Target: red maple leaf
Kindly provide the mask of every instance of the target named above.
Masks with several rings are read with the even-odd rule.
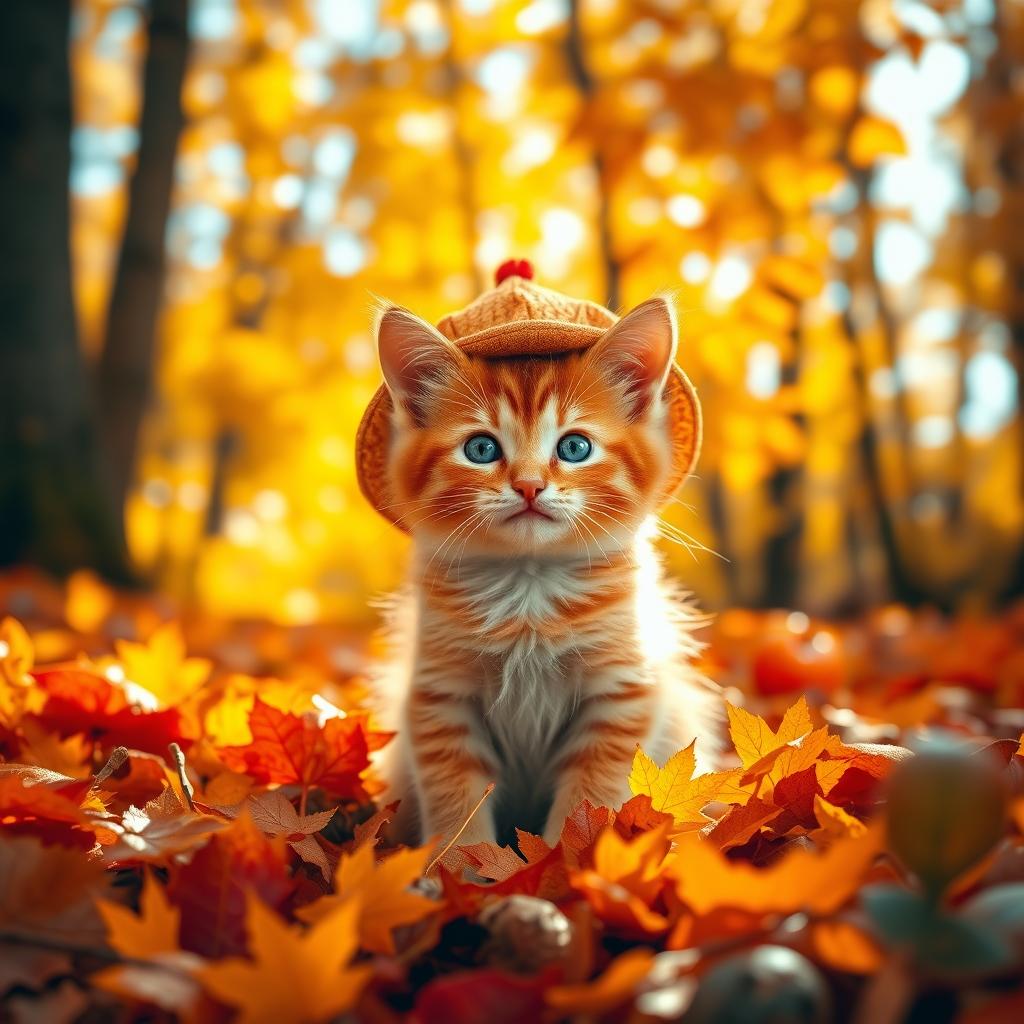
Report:
[[[279,909],[293,892],[294,884],[289,877],[289,866],[283,839],[266,839],[246,813],[226,829],[215,834],[206,845],[197,851],[187,865],[172,865],[168,893],[171,900],[181,911],[180,941],[184,949],[208,957],[242,955],[246,950],[246,894],[251,893],[272,908]]]
[[[368,732],[364,720],[356,716],[330,719],[321,727],[313,715],[300,716],[279,710],[257,698],[248,718],[253,738],[250,744],[222,748],[219,752],[221,760],[229,769],[247,774],[261,784],[298,784],[305,788],[319,787],[341,798],[362,801],[369,799],[359,775],[369,766],[368,751],[380,745],[381,734]]]
[[[673,819],[671,814],[653,809],[651,797],[645,794],[637,794],[623,804],[614,819],[614,827],[624,839],[628,839],[642,832],[650,831]]]
[[[130,703],[123,691],[97,672],[76,666],[59,666],[34,672],[33,677],[41,690],[46,693],[46,701],[41,711],[32,717],[44,728],[64,738],[83,733],[107,750],[119,745],[163,756],[170,742],[177,742],[186,749],[193,736],[184,719],[177,710],[147,711]]]

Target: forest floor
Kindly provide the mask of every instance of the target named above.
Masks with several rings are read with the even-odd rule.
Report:
[[[660,766],[638,749],[628,781],[633,796],[619,808],[582,805],[567,819],[557,846],[520,832],[517,852],[487,844],[390,849],[381,836],[394,806],[378,806],[369,755],[390,740],[365,711],[365,664],[377,651],[366,631],[325,626],[294,628],[177,614],[165,597],[116,594],[89,574],[77,574],[62,588],[26,570],[0,577],[0,1021],[152,1020],[282,1022],[346,1020],[508,1024],[530,1021],[959,1022],[977,1024],[1024,1020],[1024,606],[983,619],[890,606],[843,624],[815,621],[800,613],[727,611],[706,628],[703,669],[720,684],[732,753],[719,772],[697,775],[692,746]]]

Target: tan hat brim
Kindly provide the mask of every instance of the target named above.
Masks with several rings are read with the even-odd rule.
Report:
[[[550,320],[524,320],[496,325],[460,339],[453,343],[467,355],[495,359],[529,356],[555,356],[588,349],[609,328]],[[377,511],[401,529],[409,532],[389,492],[387,468],[392,410],[391,396],[383,384],[370,400],[356,434],[356,467],[358,483],[364,495]],[[693,469],[700,449],[702,432],[700,407],[693,385],[678,366],[673,365],[665,389],[672,443],[672,466],[660,499],[666,502]]]

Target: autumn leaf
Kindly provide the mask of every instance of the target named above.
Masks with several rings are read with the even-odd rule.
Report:
[[[332,809],[300,817],[293,804],[279,789],[250,797],[239,807],[221,809],[230,817],[236,817],[244,807],[255,826],[267,835],[284,837],[291,848],[305,861],[319,868],[325,880],[330,878],[330,866],[322,847],[312,838],[312,834],[321,831],[330,821],[336,812]]]
[[[460,971],[438,977],[426,985],[418,994],[412,1019],[423,1024],[479,1024],[482,1020],[494,1024],[524,1024],[544,1020],[544,990],[548,978],[544,975],[521,977],[499,969],[483,968],[472,971]]]
[[[181,944],[184,949],[208,957],[240,955],[245,949],[246,894],[256,894],[264,904],[277,908],[282,906],[295,890],[283,839],[265,837],[254,825],[246,812],[240,816],[210,838],[186,863],[171,862],[168,894],[172,902],[181,912]]]
[[[297,784],[306,788],[318,786],[343,799],[365,800],[367,796],[359,775],[369,766],[368,753],[370,748],[364,721],[354,717],[328,719],[321,728],[314,716],[282,712],[257,698],[248,719],[253,739],[250,744],[222,748],[219,753],[224,765],[232,770],[247,774],[262,784]]]
[[[395,801],[377,810],[365,821],[355,826],[351,843],[347,852],[352,852],[357,848],[365,844],[376,847],[380,839],[380,833],[387,823],[391,821],[400,803]]]
[[[97,908],[106,924],[108,945],[130,961],[103,970],[90,977],[90,984],[122,998],[151,1003],[189,1017],[200,996],[199,987],[195,978],[203,964],[202,959],[179,948],[180,911],[170,903],[164,889],[150,872],[144,878],[138,915],[120,904],[105,900],[97,901]]]
[[[124,761],[95,783],[97,791],[101,793],[109,809],[123,814],[129,806],[144,807],[151,801],[160,798],[167,788],[178,783],[163,758],[142,751],[126,750]]]
[[[573,887],[583,894],[602,921],[629,934],[658,934],[668,927],[669,922],[663,913],[653,909],[652,904],[663,884],[661,866],[670,846],[668,824],[639,835],[630,840],[623,839],[612,827],[603,831],[594,847],[592,869],[580,870],[571,873],[570,880]]]
[[[97,741],[105,751],[119,745],[159,755],[163,755],[172,741],[187,746],[193,734],[176,707],[160,711],[148,711],[131,704],[124,693],[103,676],[91,670],[74,666],[66,666],[36,670],[32,675],[46,699],[42,709],[34,715],[41,725],[63,737],[84,734]]]
[[[568,815],[563,825],[559,841],[567,863],[571,866],[578,866],[588,855],[605,827],[621,816],[622,812],[616,815],[608,808],[594,806],[589,800],[584,800]],[[649,798],[642,798],[647,800],[647,805],[650,806]]]
[[[170,622],[159,626],[145,643],[121,640],[115,642],[115,648],[128,682],[143,689],[165,708],[179,704],[194,694],[206,682],[213,664],[206,659],[186,657],[185,643],[178,623]]]
[[[832,839],[849,837],[856,838],[864,834],[867,828],[865,824],[839,807],[831,803],[820,796],[814,796],[814,812],[819,825],[825,835]]]
[[[124,813],[121,819],[117,842],[105,850],[105,858],[109,863],[122,864],[137,861],[164,862],[205,842],[211,834],[223,828],[225,823],[216,817],[189,812],[172,787],[167,787],[160,795],[141,808],[130,806]]]
[[[866,930],[848,921],[838,920],[814,922],[810,936],[814,952],[829,968],[853,974],[872,974],[879,970],[884,961],[882,952],[875,941]]]
[[[289,925],[253,895],[248,898],[247,924],[249,959],[232,958],[208,965],[198,973],[202,986],[219,1001],[239,1009],[238,1024],[278,1024],[281,1020],[328,1021],[352,1007],[374,971],[371,965],[352,966],[350,962],[358,947],[358,921],[362,913],[361,900],[357,898],[335,907],[306,931]]]
[[[116,951],[129,958],[144,958],[163,953],[177,951],[180,920],[180,912],[170,904],[163,887],[148,871],[144,877],[140,901],[140,912],[136,914],[123,905],[106,900],[99,900],[96,906],[107,928],[107,944]]]
[[[46,940],[73,946],[103,946],[104,931],[94,901],[107,895],[110,881],[100,861],[85,857],[80,850],[43,844],[36,838],[10,836],[5,832],[0,838],[0,932],[13,937],[24,936],[26,942],[4,943],[0,963],[0,992],[17,983],[36,988],[54,975],[68,971],[66,954],[33,946],[29,940]]]
[[[296,912],[301,919],[311,923],[321,921],[336,911],[337,907],[358,897],[360,902],[357,916],[359,944],[368,951],[393,955],[395,948],[392,932],[395,927],[412,924],[435,912],[438,908],[437,903],[410,889],[413,883],[421,877],[432,852],[432,847],[399,850],[377,863],[372,845],[365,843],[350,854],[342,854],[334,875],[335,895],[324,897]]]
[[[0,679],[13,687],[21,687],[30,681],[28,675],[34,663],[34,649],[28,633],[20,622],[14,618],[9,616],[0,620]]]
[[[96,820],[95,815],[90,816],[82,806],[82,799],[89,786],[70,779],[59,785],[38,783],[33,786],[23,772],[2,772],[0,776],[0,817],[5,833],[34,835],[44,841],[89,849],[95,844],[96,838],[90,827]]]
[[[545,993],[545,1001],[548,1006],[566,1016],[575,1014],[602,1015],[614,1010],[631,1001],[639,984],[646,978],[654,957],[653,951],[637,947],[621,954],[596,978],[589,982],[573,985],[552,985]]]
[[[784,808],[754,797],[746,805],[730,807],[726,814],[703,833],[707,839],[723,851],[745,844],[764,826],[780,816]]]
[[[644,794],[637,794],[626,801],[614,816],[614,828],[626,839],[640,832],[647,832],[673,820],[671,815],[653,809],[651,798]],[[596,837],[596,833],[590,840],[591,846]],[[598,812],[607,809],[597,808]],[[745,799],[750,794],[744,794]]]
[[[0,724],[12,729],[20,723],[25,713],[36,705],[41,704],[40,695],[32,690],[32,679],[29,674],[34,662],[34,650],[30,637],[20,622],[12,617],[5,617],[0,623]]]
[[[677,753],[661,768],[640,749],[636,751],[629,779],[630,788],[633,793],[650,797],[652,809],[672,815],[677,824],[682,825],[707,822],[707,818],[701,811],[711,802],[722,798],[725,793],[734,796],[738,794],[739,769],[693,777],[696,767],[695,742]]]
[[[798,910],[827,914],[841,906],[851,897],[882,847],[881,826],[873,825],[861,836],[838,841],[823,855],[796,848],[768,867],[760,869],[740,861],[729,861],[708,840],[692,835],[682,836],[667,862],[665,872],[674,880],[677,895],[696,915],[706,915],[721,907],[733,907],[755,914],[794,912]]]
[[[88,774],[93,748],[92,742],[80,734],[62,738],[42,727],[36,719],[23,718],[19,726],[20,737],[19,758],[24,762],[52,770],[68,776],[83,777]]]
[[[459,851],[463,854],[467,861],[481,877],[495,881],[504,881],[528,865],[528,858],[521,857],[510,847],[501,847],[494,843],[482,842],[459,847]]]
[[[730,737],[745,769],[749,769],[766,756],[792,742],[798,740],[812,731],[813,725],[805,698],[801,698],[787,710],[777,732],[772,730],[763,719],[742,708],[727,702],[727,707]]]

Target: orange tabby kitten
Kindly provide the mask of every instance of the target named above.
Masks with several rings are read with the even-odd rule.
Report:
[[[629,795],[627,779],[637,744],[662,761],[695,738],[713,754],[717,703],[710,688],[687,664],[698,647],[691,634],[694,615],[664,578],[652,545],[653,515],[668,472],[671,452],[662,393],[676,347],[676,326],[670,303],[653,298],[611,327],[587,352],[544,358],[486,359],[467,356],[428,324],[399,307],[385,310],[378,326],[379,357],[395,409],[388,469],[391,493],[407,522],[413,539],[410,584],[394,615],[400,654],[386,699],[398,731],[383,766],[394,798],[402,798],[400,839],[455,836],[490,781],[497,783],[494,795],[474,817],[459,841],[509,840],[517,826],[556,842],[567,815],[584,799],[615,807]]]

